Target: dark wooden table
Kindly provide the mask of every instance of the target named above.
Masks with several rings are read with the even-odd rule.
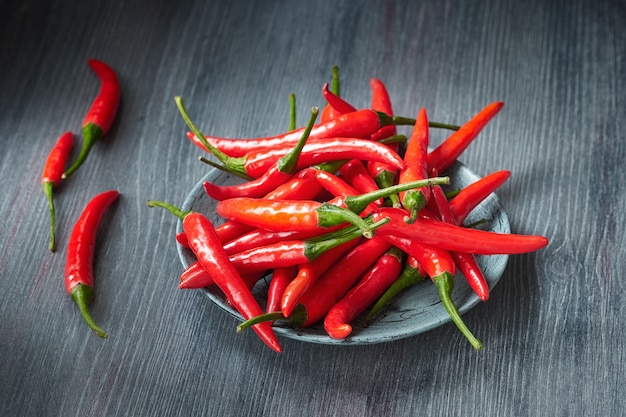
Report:
[[[626,192],[622,175],[626,151],[626,3],[612,0],[548,1],[314,1],[152,1],[4,0],[0,2],[0,172],[3,198],[0,202],[0,410],[2,416],[527,416],[625,415],[624,386],[626,382],[624,251]],[[387,84],[397,113],[413,117],[424,106],[433,120],[462,123],[491,101],[504,100],[505,107],[461,159],[478,175],[509,168],[513,176],[498,193],[516,233],[546,234],[552,242],[544,251],[512,257],[490,300],[468,311],[463,318],[485,344],[483,352],[474,352],[451,323],[404,340],[369,346],[325,346],[281,338],[285,352],[279,356],[263,346],[252,332],[236,334],[233,320],[199,292],[176,289],[181,267],[173,237],[177,221],[166,212],[147,208],[148,198],[180,203],[208,168],[196,160],[200,153],[189,141],[172,97],[180,94],[203,131],[234,137],[269,135],[287,129],[289,92],[297,95],[300,125],[311,106],[324,104],[320,91],[333,65],[339,65],[343,97],[362,107],[370,103],[369,77],[378,77]],[[119,116],[109,136],[96,145],[86,164],[57,191],[59,250],[48,252],[48,209],[39,182],[43,161],[56,138],[67,129],[78,133],[83,115],[99,86],[85,62],[92,56],[107,61],[119,74],[123,90]],[[88,330],[62,286],[67,239],[73,223],[90,197],[112,187],[122,195],[105,220],[98,236],[95,264],[97,285],[92,314],[111,336],[104,341]]]

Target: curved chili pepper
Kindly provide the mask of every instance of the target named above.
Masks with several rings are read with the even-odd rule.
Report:
[[[51,150],[47,158],[42,174],[41,181],[42,189],[48,200],[50,215],[50,233],[49,250],[55,252],[55,210],[53,198],[53,190],[59,186],[65,164],[73,146],[73,133],[68,131],[61,135],[54,146]]]
[[[329,233],[316,238],[304,240],[295,240],[285,241],[259,247],[230,256],[230,260],[241,273],[248,273],[257,271],[303,264],[311,261],[317,258],[329,250],[349,241],[357,238],[361,236],[361,232],[357,227],[350,226],[341,230]],[[386,220],[382,220],[371,224],[370,228],[375,229],[386,222]]]
[[[337,66],[333,66],[331,70],[332,76],[330,88],[330,91],[337,96],[340,96],[340,91],[339,70]],[[323,108],[320,120],[323,123],[333,119],[340,114],[331,106],[327,105]]]
[[[404,158],[405,168],[399,172],[399,183],[418,180],[428,178],[428,166],[427,161],[429,138],[429,132],[427,115],[425,109],[422,108],[419,112],[407,146]],[[400,193],[400,200],[405,209],[409,210],[410,214],[410,221],[415,221],[419,211],[427,204],[430,194],[430,187],[421,187],[418,189],[413,189]]]
[[[298,272],[298,267],[295,265],[289,267],[275,268],[272,275],[268,289],[267,298],[266,312],[273,312],[280,311],[281,300],[285,290],[289,283],[294,279]]]
[[[285,317],[289,316],[293,311],[302,296],[313,284],[317,279],[343,256],[349,251],[358,245],[360,239],[353,239],[334,248],[324,253],[317,258],[304,264],[299,265],[298,275],[291,281],[285,290],[281,302],[281,311]]]
[[[366,323],[370,322],[383,307],[404,290],[424,280],[425,272],[415,257],[409,255],[403,269],[399,276],[380,297],[375,303],[368,313],[365,319]]]
[[[329,336],[335,339],[345,339],[352,331],[351,323],[393,283],[398,277],[402,269],[402,252],[396,248],[392,248],[378,259],[373,267],[362,277],[360,281],[329,310],[324,320],[324,328]]]
[[[312,167],[301,170],[298,174],[299,178],[311,177],[320,184],[320,186],[326,190],[335,197],[339,196],[358,195],[359,191],[341,178],[327,171]]]
[[[469,145],[478,135],[489,121],[500,111],[504,104],[503,102],[495,102],[490,104],[483,109],[470,120],[463,125],[443,142],[428,154],[428,165],[429,169],[435,169],[439,172],[442,172],[454,163],[459,156],[464,152]]]
[[[362,109],[351,113],[340,115],[334,119],[314,126],[310,135],[310,141],[336,137],[347,137],[365,139],[370,138],[372,134],[384,126],[393,125],[414,125],[415,119],[389,115],[369,109]],[[257,151],[278,146],[289,145],[293,146],[302,133],[303,127],[293,131],[270,137],[240,139],[215,137],[197,132],[187,136],[195,142],[202,144],[201,148],[208,151],[215,155],[215,150],[232,157],[242,157],[250,152]],[[458,126],[430,121],[429,124],[433,127],[456,130]]]
[[[91,149],[97,141],[107,134],[116,117],[120,99],[120,87],[117,75],[108,65],[101,61],[93,59],[89,59],[88,63],[99,79],[101,84],[99,93],[93,102],[82,123],[83,144],[80,152],[75,162],[63,173],[62,178],[67,178],[81,166],[86,159]]]
[[[223,244],[224,250],[230,255],[238,253],[257,247],[275,243],[287,240],[304,239],[309,239],[320,235],[322,232],[318,230],[310,231],[273,231],[257,228]]]
[[[370,214],[374,221],[386,218],[391,220],[377,229],[377,235],[389,235],[416,240],[426,245],[435,246],[448,250],[484,255],[501,254],[518,254],[530,252],[541,249],[548,244],[548,239],[542,236],[531,235],[506,234],[474,229],[470,229],[420,217],[413,223],[407,224],[405,220],[407,214],[400,209],[381,207]]]
[[[311,114],[310,120],[300,139],[292,149],[273,164],[263,175],[256,179],[245,183],[229,186],[219,185],[206,181],[203,184],[206,193],[215,200],[223,200],[229,198],[244,196],[253,197],[260,197],[265,195],[273,190],[278,186],[285,183],[293,174],[296,168],[303,148],[309,136],[310,132],[319,112],[318,108],[314,107]]]
[[[392,246],[384,239],[375,236],[354,248],[327,271],[316,282],[301,298],[298,305],[289,317],[284,317],[282,312],[270,312],[244,322],[237,326],[237,330],[240,331],[258,322],[282,320],[306,327],[318,322],[339,299],[344,296],[360,277],[375,263],[377,259]]]
[[[330,90],[327,82],[322,89],[322,93],[329,106],[334,110],[336,115],[345,114],[357,111],[357,109],[349,103]]]
[[[507,170],[501,170],[488,175],[461,189],[457,195],[450,201],[449,207],[458,224],[462,224],[467,216],[476,206],[501,185],[510,177],[511,172]]]
[[[231,302],[234,308],[246,319],[262,314],[261,308],[242,277],[233,264],[224,250],[211,221],[199,212],[184,212],[170,204],[156,201],[149,201],[148,206],[165,208],[180,219],[190,247],[205,271],[209,272],[214,282]],[[269,323],[263,323],[253,327],[255,331],[265,344],[273,350],[280,353],[282,349]]]
[[[109,190],[95,196],[88,202],[73,228],[69,238],[64,275],[64,284],[66,290],[78,307],[85,322],[99,337],[107,338],[107,333],[95,323],[90,314],[87,306],[93,297],[94,291],[94,285],[93,264],[97,230],[109,206],[118,199],[119,192],[115,190]]]
[[[482,342],[474,336],[462,319],[460,314],[453,302],[451,295],[454,284],[456,272],[456,265],[452,257],[448,251],[432,246],[425,245],[413,239],[399,238],[395,236],[384,236],[390,243],[416,258],[419,263],[434,284],[437,286],[440,298],[448,314],[453,322],[470,343],[477,350],[482,349]]]
[[[455,251],[451,251],[450,253],[456,264],[459,269],[465,277],[468,283],[480,300],[487,301],[489,297],[490,293],[489,285],[480,268],[475,259],[474,255],[467,253]],[[442,189],[437,185],[432,188],[432,196],[442,221],[452,224],[457,225],[456,219],[449,208],[449,204]]]

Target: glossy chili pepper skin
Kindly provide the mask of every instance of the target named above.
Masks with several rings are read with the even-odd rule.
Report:
[[[47,157],[42,174],[41,183],[43,191],[47,198],[50,212],[50,233],[49,250],[54,252],[56,247],[55,236],[55,209],[53,197],[53,192],[55,188],[59,186],[64,168],[69,155],[73,147],[74,139],[72,132],[68,131],[61,135]]]
[[[457,195],[450,201],[449,206],[450,210],[458,224],[462,224],[467,216],[473,209],[507,180],[510,176],[511,172],[507,170],[502,170],[490,174],[461,189]]]
[[[63,174],[63,178],[67,178],[81,166],[86,159],[92,147],[97,141],[108,133],[116,117],[120,100],[120,86],[118,78],[115,72],[106,64],[98,60],[92,59],[87,62],[101,82],[100,90],[87,113],[82,123],[83,143],[81,150],[77,159]]]
[[[458,226],[420,217],[413,223],[407,224],[405,220],[406,215],[402,210],[382,207],[372,212],[371,216],[376,221],[386,217],[390,221],[377,229],[377,234],[384,235],[393,235],[399,237],[417,240],[426,245],[440,247],[447,250],[486,255],[501,254],[520,254],[538,250],[548,245],[548,239],[542,236],[530,235],[504,234],[474,229],[465,228]]]
[[[294,279],[298,272],[298,267],[295,265],[289,267],[275,268],[268,288],[266,312],[276,312],[280,311],[281,300],[285,290],[289,283]]]
[[[201,265],[211,276],[214,282],[224,293],[245,320],[263,313],[261,308],[237,270],[231,262],[214,230],[213,224],[202,214],[195,212],[191,212],[183,217],[183,227],[191,248]],[[269,323],[253,326],[257,334],[271,349],[281,353],[282,349]]]
[[[200,262],[196,261],[183,271],[180,277],[179,289],[194,289],[205,288],[214,285],[215,283],[210,273],[203,268]],[[257,272],[240,276],[246,284],[247,288],[251,290],[259,279],[264,275],[264,271],[257,271]],[[234,306],[234,304],[230,299],[228,303]]]
[[[343,339],[349,336],[352,331],[351,323],[389,287],[398,277],[402,269],[402,252],[395,248],[392,248],[378,259],[375,264],[348,293],[339,300],[328,312],[324,320],[324,327],[328,335],[335,339]]]
[[[95,324],[88,310],[87,306],[93,297],[94,285],[93,264],[97,230],[109,206],[117,200],[119,192],[115,190],[110,190],[99,194],[89,201],[75,224],[69,237],[64,276],[64,284],[67,292],[78,306],[85,321],[92,330],[101,337],[107,337],[106,332]]]
[[[405,168],[399,172],[399,183],[418,180],[428,178],[428,164],[427,160],[429,139],[429,131],[427,115],[425,109],[422,108],[419,112],[407,146],[404,158]],[[427,203],[430,196],[430,187],[419,187],[421,188],[406,191],[400,193],[400,199],[403,205],[411,214],[411,220],[416,219],[418,213]]]
[[[344,164],[339,170],[339,173],[343,179],[360,193],[366,193],[374,191],[380,188],[376,182],[368,172],[361,160],[353,159]]]
[[[335,118],[338,115],[349,113],[357,111],[357,109],[349,103],[331,91],[327,82],[322,89],[322,93],[329,106],[333,108],[335,112]]]
[[[429,170],[434,169],[438,172],[442,172],[453,164],[456,160],[467,148],[478,135],[486,125],[504,106],[504,102],[494,102],[484,108],[470,120],[453,133],[443,142],[428,154],[428,164]]]

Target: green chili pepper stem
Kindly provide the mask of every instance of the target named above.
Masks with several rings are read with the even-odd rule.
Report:
[[[77,305],[84,320],[91,329],[99,336],[103,338],[109,337],[103,329],[98,326],[92,318],[87,306],[93,296],[93,288],[87,285],[82,284],[78,284],[71,290],[71,297],[75,303]]]
[[[302,304],[298,304],[288,317],[284,317],[281,311],[266,313],[256,316],[244,321],[237,326],[237,332],[241,332],[246,329],[256,324],[259,324],[265,322],[283,321],[288,322],[294,325],[300,325],[306,322],[308,315],[306,309]]]
[[[394,185],[396,176],[393,171],[383,170],[376,175],[374,179],[377,185],[382,189],[390,187]],[[390,194],[388,197],[393,207],[401,207],[400,199],[397,193]]]
[[[173,214],[181,220],[183,220],[191,211],[183,211],[175,206],[171,204],[165,202],[153,200],[148,200],[148,207],[158,207],[163,208],[167,210]]]
[[[243,173],[234,171],[230,168],[228,166],[217,163],[208,159],[203,156],[201,156],[197,159],[202,162],[208,165],[218,169],[222,171],[233,175],[248,181],[253,179],[251,177]]]
[[[371,203],[379,199],[388,197],[390,195],[416,188],[435,185],[444,185],[450,183],[450,177],[434,177],[427,179],[400,184],[385,188],[373,191],[368,193],[355,196],[349,196],[345,198],[345,204],[348,209],[356,213],[360,213]]]
[[[409,219],[407,221],[408,224],[414,223],[417,219],[420,210],[427,204],[427,200],[424,195],[421,191],[413,190],[408,190],[404,196],[403,205],[410,213]]]
[[[408,139],[406,135],[394,135],[386,138],[380,139],[377,141],[380,143],[390,145],[388,144],[402,143],[406,143]]]
[[[339,69],[336,65],[331,68],[332,76],[330,88],[330,91],[337,96],[340,97],[340,88],[339,73]]]
[[[415,124],[416,120],[412,118],[405,117],[399,116],[392,116],[387,114],[383,112],[377,112],[379,116],[380,120],[381,126],[396,125],[406,125],[411,126]],[[436,128],[446,129],[451,130],[459,130],[460,126],[449,124],[442,123],[438,122],[429,121],[428,123],[429,127]]]
[[[297,126],[296,101],[296,97],[294,93],[290,93],[289,96],[289,125],[288,130],[291,131],[295,130]]]
[[[346,222],[352,224],[361,230],[361,234],[367,238],[371,238],[373,235],[371,225],[357,214],[351,211],[335,205],[324,203],[316,210],[318,218],[318,225],[324,227],[331,227]]]
[[[55,251],[55,209],[54,205],[53,196],[54,182],[50,181],[46,181],[42,183],[43,191],[47,198],[48,203],[49,207],[50,217],[50,233],[49,250],[53,252]]]
[[[319,113],[319,108],[313,107],[309,121],[302,135],[294,147],[284,156],[277,161],[278,170],[284,173],[291,174],[295,171],[300,156],[303,148],[305,145]]]
[[[104,132],[100,126],[90,122],[82,128],[83,142],[79,155],[73,164],[62,174],[62,178],[66,179],[80,167],[86,159],[91,149],[98,140],[103,136]]]
[[[432,278],[432,280],[438,288],[439,295],[442,302],[451,319],[457,327],[470,343],[476,350],[481,350],[483,346],[482,342],[475,337],[471,332],[462,319],[460,314],[453,302],[451,296],[454,285],[455,275],[445,272]]]
[[[323,239],[307,240],[304,251],[306,256],[311,262],[327,251],[349,241],[359,237],[362,235],[362,230],[359,228],[350,229],[346,228],[341,234],[338,234],[331,238]],[[369,228],[373,230],[388,222],[389,218],[384,218],[377,222],[370,225]]]
[[[190,117],[180,96],[176,96],[174,99],[181,115],[187,125],[192,132],[200,141],[206,149],[225,165],[234,171],[246,174],[245,167],[245,157],[231,157],[227,155],[210,143],[193,122]]]
[[[424,276],[419,273],[419,268],[416,268],[410,265],[405,265],[400,275],[375,303],[366,316],[365,320],[368,324],[377,315],[379,311],[401,292],[406,289],[424,280]]]

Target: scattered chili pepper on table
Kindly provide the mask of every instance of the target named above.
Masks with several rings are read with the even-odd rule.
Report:
[[[49,154],[44,167],[41,179],[42,188],[48,200],[50,215],[50,234],[49,249],[54,252],[56,247],[55,236],[55,208],[53,198],[53,192],[55,188],[59,186],[68,156],[72,149],[74,140],[73,133],[68,131],[61,135],[52,149]]]
[[[83,142],[81,150],[75,162],[63,173],[62,177],[67,178],[73,173],[83,164],[95,143],[108,133],[116,117],[120,99],[120,86],[118,78],[116,74],[108,65],[101,61],[94,59],[90,59],[88,63],[99,79],[101,83],[100,91],[91,106],[82,123]]]
[[[94,294],[94,285],[93,264],[97,230],[109,206],[118,199],[119,192],[115,190],[110,190],[95,196],[86,206],[73,228],[69,238],[65,268],[64,281],[66,290],[78,307],[87,325],[100,337],[107,338],[107,333],[96,324],[92,318],[87,307]]]

